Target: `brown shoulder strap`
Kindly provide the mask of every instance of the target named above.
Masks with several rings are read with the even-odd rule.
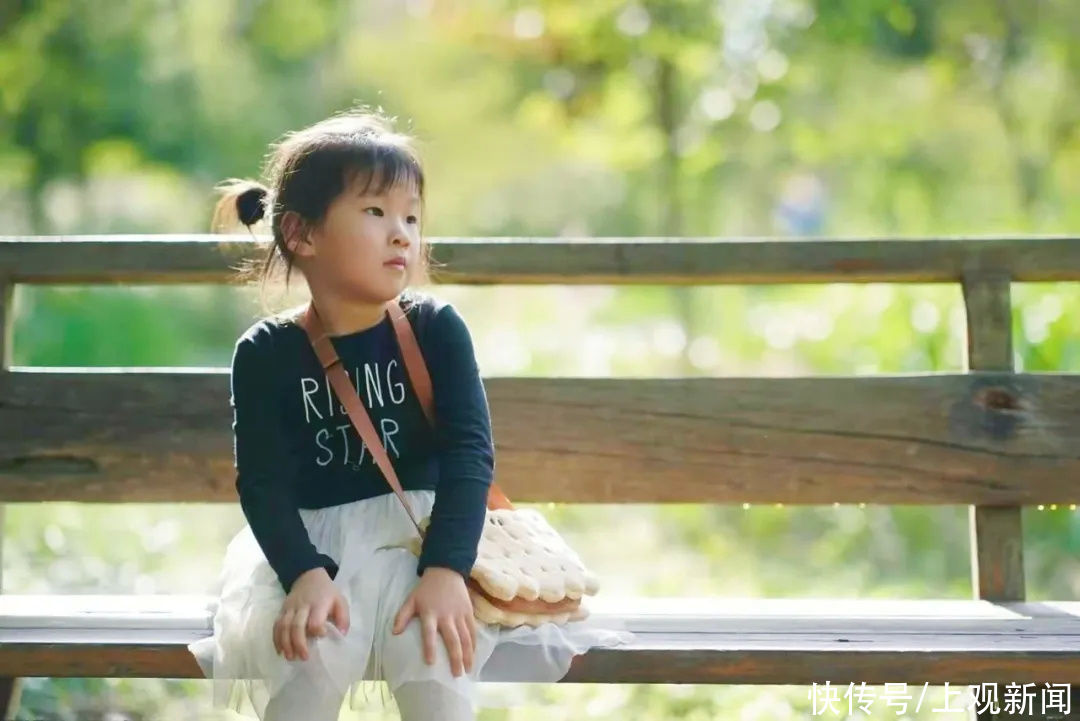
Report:
[[[310,301],[307,308],[297,321],[304,329],[337,396],[344,406],[354,426],[405,509],[421,537],[424,535],[404,494],[399,481],[367,412],[346,373],[313,305]],[[436,422],[431,378],[411,325],[397,299],[386,302],[385,309],[391,319],[410,381],[419,399],[422,410],[433,428]],[[494,480],[489,488],[487,507],[491,509],[505,508],[514,509],[513,504]]]
[[[386,303],[387,311],[392,320],[407,372],[426,416],[433,427],[435,426],[435,419],[432,384],[429,372],[411,324],[397,300],[393,300]],[[493,481],[489,489],[487,508],[492,509],[504,508],[513,509],[513,504],[497,484]]]
[[[305,331],[338,398],[346,410],[354,426],[402,504],[421,538],[425,536],[406,497],[394,469],[365,408],[342,366],[340,359],[312,303],[297,322]]]
[[[420,402],[421,407],[430,425],[434,428],[436,422],[431,378],[411,324],[405,314],[404,310],[396,299],[386,303],[386,308],[392,322],[408,375]]]

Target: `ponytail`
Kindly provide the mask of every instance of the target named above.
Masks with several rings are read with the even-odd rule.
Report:
[[[214,187],[221,195],[213,209],[210,226],[213,233],[229,233],[243,226],[255,237],[251,227],[265,218],[269,195],[269,189],[259,182],[249,179],[229,178]],[[238,284],[258,283],[259,287],[259,300],[264,314],[268,311],[266,296],[266,283],[271,276],[274,264],[278,257],[276,242],[271,242],[261,258],[246,258],[236,267]]]
[[[259,182],[246,179],[231,178],[220,183],[215,188],[222,194],[214,208],[211,221],[211,231],[217,233],[227,233],[242,224],[250,231],[252,226],[266,216],[266,207],[269,190]]]

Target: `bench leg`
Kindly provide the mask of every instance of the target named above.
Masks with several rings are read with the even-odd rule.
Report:
[[[16,677],[0,677],[0,717],[5,721],[9,721],[14,718],[19,706],[21,691],[21,679]]]

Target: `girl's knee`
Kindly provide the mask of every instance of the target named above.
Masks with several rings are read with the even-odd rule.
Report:
[[[418,618],[412,618],[400,634],[394,634],[389,629],[385,635],[383,651],[384,665],[392,669],[398,669],[411,666],[417,663],[429,668],[446,667],[448,674],[451,666],[448,652],[445,647],[445,643],[441,635],[436,633],[434,645],[434,664],[428,664],[425,658],[422,633],[422,624]]]
[[[476,715],[471,700],[438,681],[432,680],[404,682],[392,691],[399,709],[402,721],[473,721]]]
[[[313,665],[305,663],[304,667],[269,700],[263,719],[267,721],[282,721],[303,718],[315,721],[337,721],[344,698],[344,693],[337,690],[331,681]]]

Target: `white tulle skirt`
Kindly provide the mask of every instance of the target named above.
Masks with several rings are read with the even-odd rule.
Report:
[[[213,707],[241,710],[243,690],[261,720],[270,699],[302,670],[323,677],[338,698],[348,698],[350,709],[357,709],[356,690],[361,687],[366,702],[370,686],[379,686],[382,704],[388,703],[381,691],[388,685],[391,692],[404,682],[436,680],[462,695],[476,707],[512,705],[477,692],[476,682],[526,678],[536,682],[557,681],[567,673],[573,657],[595,647],[610,647],[632,642],[634,637],[624,624],[609,618],[602,623],[590,618],[574,622],[507,628],[477,620],[473,670],[455,678],[443,640],[438,637],[436,663],[428,666],[423,657],[419,618],[413,617],[402,634],[390,633],[395,616],[419,580],[416,557],[404,546],[416,532],[395,494],[389,493],[328,508],[299,510],[314,546],[340,565],[334,581],[350,604],[349,632],[343,634],[328,620],[324,637],[308,637],[308,659],[287,660],[273,649],[272,628],[286,595],[247,524],[230,540],[216,589],[220,593],[213,620],[213,635],[188,645],[205,676],[213,681]],[[419,519],[429,514],[435,499],[434,490],[406,490],[406,495]]]

